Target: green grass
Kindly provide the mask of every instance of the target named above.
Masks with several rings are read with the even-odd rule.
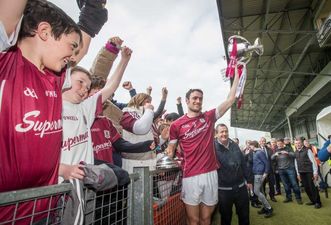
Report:
[[[331,191],[329,188],[329,198],[325,198],[325,193],[320,193],[322,204],[322,208],[318,209],[315,209],[314,206],[309,206],[305,205],[309,200],[306,194],[302,192],[302,196],[304,204],[303,205],[298,205],[295,200],[290,203],[285,203],[281,202],[286,198],[283,196],[276,196],[277,202],[273,202],[268,200],[274,209],[274,213],[272,217],[268,218],[264,218],[263,215],[258,215],[257,213],[258,209],[250,207],[250,224],[253,225],[317,225],[331,225]],[[212,225],[220,225],[220,216],[218,212],[214,216]],[[235,213],[235,208],[233,208],[233,212],[232,225],[238,225],[237,216]]]

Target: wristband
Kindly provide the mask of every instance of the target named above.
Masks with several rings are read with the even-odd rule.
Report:
[[[113,43],[107,42],[105,46],[105,47],[108,51],[112,53],[117,54],[119,53],[119,50]]]

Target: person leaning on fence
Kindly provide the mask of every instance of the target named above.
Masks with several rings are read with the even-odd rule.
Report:
[[[237,144],[229,138],[228,127],[224,124],[218,124],[216,127],[216,133],[215,146],[217,158],[221,166],[218,170],[218,187],[219,209],[221,217],[221,225],[231,225],[233,204],[235,205],[236,213],[238,217],[238,225],[249,225],[249,199],[247,189],[252,191],[253,175],[251,169],[247,165],[245,158]],[[251,156],[254,153],[250,152]]]
[[[83,161],[88,164],[93,164],[94,160],[90,129],[95,119],[96,115],[102,113],[102,105],[115,91],[119,85],[132,53],[131,49],[124,47],[121,52],[121,59],[113,75],[109,77],[104,88],[89,98],[87,98],[91,83],[90,73],[86,70],[80,67],[76,67],[72,69],[71,76],[72,87],[62,93],[63,99],[63,111],[62,115],[63,125],[63,139],[61,153],[61,158],[59,171],[59,175],[65,180],[73,178],[82,179],[84,178],[84,173],[79,163]]]
[[[64,67],[80,44],[82,37],[81,31],[75,22],[54,4],[44,1],[28,1],[25,9],[17,46],[12,47],[6,52],[0,53],[0,78],[1,94],[6,97],[0,100],[0,108],[1,112],[0,123],[0,192],[57,184],[58,168],[60,153],[62,132],[61,121],[62,104],[61,97],[61,91],[65,76],[61,71]],[[32,212],[33,204],[25,203],[18,207],[25,210],[18,210],[18,214],[25,215]],[[36,203],[36,211],[47,209],[47,200]],[[11,216],[6,209],[1,209],[0,216],[0,221],[4,221],[7,216]]]
[[[123,109],[124,113],[120,123],[123,128],[123,132],[122,137],[126,140],[132,143],[137,143],[143,141],[149,141],[154,140],[152,129],[154,114],[153,110],[154,108],[151,103],[152,99],[151,96],[144,93],[139,93],[129,101],[128,106]],[[123,163],[123,169],[127,170],[129,173],[133,173],[133,167],[148,166],[150,170],[156,170],[156,155],[154,151],[150,152],[140,153],[122,153]]]
[[[202,113],[203,92],[199,89],[190,89],[186,94],[186,102],[188,110],[186,114],[173,122],[170,128],[170,133],[169,144],[166,151],[170,157],[174,157],[175,150],[178,144],[183,154],[184,158],[182,167],[183,171],[182,190],[181,197],[185,205],[188,220],[188,224],[210,224],[212,214],[218,201],[218,194],[217,171],[219,165],[215,154],[214,141],[214,127],[216,120],[223,116],[235,101],[235,92],[238,85],[239,76],[237,71],[227,99],[216,108]]]
[[[61,117],[62,109],[61,89],[64,84],[65,73],[61,72],[81,42],[82,34],[76,23],[59,8],[53,4],[45,1],[37,0],[27,2],[17,45],[0,54],[0,82],[2,97],[0,103],[1,116],[0,121],[0,149],[1,153],[0,162],[0,192],[50,185],[57,183],[62,135]],[[27,202],[18,207],[17,217],[27,215],[32,212],[35,204]],[[49,206],[47,198],[43,201],[38,201],[35,207],[36,211],[46,210]],[[12,216],[9,212],[10,207],[0,210],[0,222]],[[38,220],[40,215],[35,217],[34,221]]]

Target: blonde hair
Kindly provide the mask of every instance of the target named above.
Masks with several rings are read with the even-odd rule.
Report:
[[[128,104],[128,107],[132,107],[139,108],[141,105],[142,107],[145,100],[150,100],[151,102],[152,98],[150,95],[149,95],[145,93],[140,93],[138,94],[131,98],[131,99]]]

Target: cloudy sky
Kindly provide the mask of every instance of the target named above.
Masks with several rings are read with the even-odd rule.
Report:
[[[132,48],[133,52],[132,58],[126,71],[123,80],[130,80],[138,92],[144,92],[150,84],[153,88],[152,96],[154,106],[157,107],[161,96],[161,87],[167,87],[169,91],[166,107],[168,113],[176,111],[176,98],[180,95],[184,101],[186,91],[191,88],[201,88],[204,92],[204,110],[212,109],[226,99],[230,85],[229,81],[225,82],[219,71],[227,66],[224,57],[224,50],[217,8],[216,0],[141,0],[137,1],[129,0],[108,0],[107,6],[109,14],[108,22],[104,26],[99,34],[92,40],[88,54],[79,65],[89,69],[94,58],[99,50],[111,36],[119,36],[124,40],[124,44]],[[79,10],[75,0],[50,0],[60,7],[76,21],[78,21]],[[241,129],[236,130],[242,144],[245,139],[257,139],[266,133]],[[120,87],[116,94],[116,99],[122,102],[126,102],[130,99],[127,91]],[[230,124],[230,113],[228,112],[218,123]],[[230,131],[230,137],[236,136],[233,127]]]

